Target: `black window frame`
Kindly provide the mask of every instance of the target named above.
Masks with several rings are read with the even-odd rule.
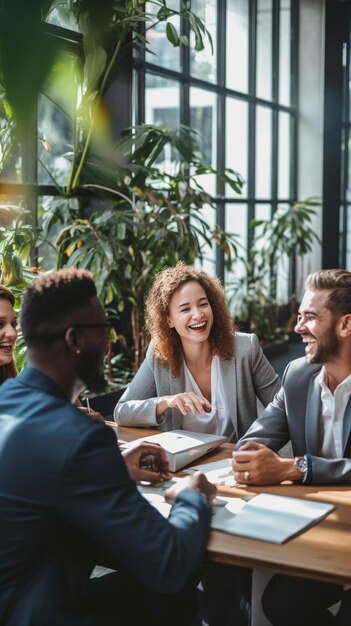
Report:
[[[247,197],[225,195],[224,182],[218,181],[215,200],[218,224],[225,229],[225,207],[229,204],[248,204],[247,241],[251,241],[253,234],[249,224],[255,216],[255,206],[261,204],[271,204],[271,216],[281,204],[293,203],[297,198],[297,163],[298,151],[297,147],[298,127],[298,42],[299,2],[292,0],[291,8],[290,69],[291,73],[289,106],[279,103],[279,68],[280,0],[272,0],[273,15],[272,20],[273,35],[272,40],[272,100],[266,100],[256,96],[256,53],[257,31],[257,0],[249,0],[249,64],[248,90],[246,94],[229,88],[225,85],[226,75],[226,26],[227,4],[226,0],[217,0],[217,79],[216,83],[198,79],[190,74],[190,57],[188,48],[182,48],[179,71],[162,67],[145,59],[142,55],[133,59],[133,67],[135,74],[136,107],[135,112],[135,120],[138,125],[145,121],[145,78],[148,73],[178,82],[180,86],[180,123],[190,126],[190,108],[189,95],[191,87],[197,87],[215,94],[217,103],[217,134],[216,167],[219,171],[225,168],[226,98],[234,98],[248,103],[248,158]],[[272,110],[271,194],[270,198],[256,198],[255,193],[255,153],[256,131],[256,108],[260,105]],[[289,198],[278,198],[278,124],[279,112],[287,112],[290,117],[290,147]],[[223,252],[216,248],[216,274],[224,281],[225,277],[224,258]],[[294,291],[296,276],[295,262],[291,264],[289,291]]]

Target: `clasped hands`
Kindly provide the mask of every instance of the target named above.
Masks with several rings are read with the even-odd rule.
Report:
[[[253,441],[249,441],[242,445],[238,451],[234,451],[232,457],[232,468],[235,479],[238,483],[262,485],[277,484],[285,480],[293,477],[290,475],[293,464],[293,459],[288,459],[281,457],[274,451],[262,444]]]

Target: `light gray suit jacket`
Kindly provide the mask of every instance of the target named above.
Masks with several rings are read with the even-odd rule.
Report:
[[[228,361],[220,360],[221,373],[227,393],[224,407],[232,422],[236,434],[232,439],[236,441],[248,428],[257,417],[257,409],[256,396],[265,407],[273,399],[274,395],[280,388],[280,382],[279,378],[265,357],[255,334],[235,333],[235,352],[233,358]],[[156,403],[159,396],[172,395],[184,392],[185,386],[183,371],[179,377],[172,376],[169,370],[161,366],[159,361],[154,355],[151,344],[147,351],[146,357],[137,373],[122,396],[115,409],[114,414],[115,421],[122,426],[156,428],[160,430],[182,429],[182,413],[177,409],[168,409],[161,417],[161,421],[157,422],[156,415]]]
[[[259,418],[252,425],[246,434],[238,443],[237,448],[241,447],[246,441],[253,440],[263,444],[276,451],[280,450],[290,439],[294,455],[299,456],[307,455],[308,469],[306,479],[307,484],[351,483],[351,399],[350,397],[345,411],[343,425],[343,458],[333,459],[321,458],[318,454],[320,449],[319,434],[319,427],[322,408],[321,399],[321,388],[317,378],[322,366],[308,364],[304,357],[290,362],[284,373],[281,390]]]

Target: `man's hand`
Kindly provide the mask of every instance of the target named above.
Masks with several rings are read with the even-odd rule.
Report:
[[[170,479],[169,466],[166,454],[163,448],[157,444],[142,442],[130,448],[122,451],[123,456],[130,476],[136,481],[142,481],[149,482],[153,484],[159,483]]]
[[[197,472],[190,476],[185,478],[181,481],[175,485],[169,488],[165,493],[165,498],[167,502],[172,503],[174,502],[176,497],[179,493],[185,489],[192,489],[201,493],[206,497],[210,505],[215,497],[217,492],[216,486],[209,482],[203,473]]]
[[[284,480],[297,480],[298,476],[294,464],[294,460],[281,457],[274,451],[262,444],[252,441],[244,444],[239,451],[233,452],[232,459],[232,466],[234,477],[238,483],[262,485],[278,484]]]
[[[93,409],[86,407],[82,405],[76,405],[79,410],[84,413],[92,419],[101,423],[105,426],[105,421],[103,416],[98,412],[93,410]]]

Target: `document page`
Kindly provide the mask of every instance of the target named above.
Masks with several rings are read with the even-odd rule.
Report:
[[[214,484],[224,484],[230,486],[234,486],[236,482],[232,472],[231,458],[221,460],[204,464],[200,464],[191,467],[184,470],[184,473],[188,474],[192,474],[198,471],[204,473],[208,481]]]
[[[295,498],[268,494],[260,494],[250,499],[240,510],[237,514],[233,513],[230,501],[224,507],[215,507],[211,525],[213,529],[221,530],[233,534],[276,543],[282,543],[321,520],[331,511],[335,508],[334,505]]]

